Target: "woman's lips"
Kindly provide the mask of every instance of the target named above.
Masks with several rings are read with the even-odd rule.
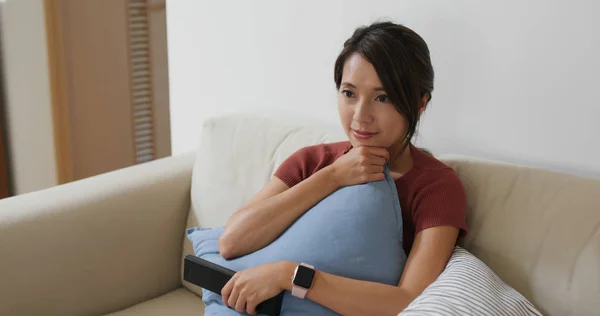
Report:
[[[353,135],[358,139],[365,140],[370,138],[376,135],[378,133],[374,133],[362,131],[352,130]]]

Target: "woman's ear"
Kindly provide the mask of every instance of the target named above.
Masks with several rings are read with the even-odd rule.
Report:
[[[427,106],[430,99],[431,99],[431,95],[428,93],[426,93],[421,100],[419,106],[419,117],[424,112]]]

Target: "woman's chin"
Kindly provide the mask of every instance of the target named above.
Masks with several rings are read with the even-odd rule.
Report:
[[[384,146],[381,142],[376,140],[375,137],[367,139],[358,139],[354,136],[350,136],[350,141],[353,147],[359,147],[363,146],[368,147],[380,147],[387,148],[387,146]]]

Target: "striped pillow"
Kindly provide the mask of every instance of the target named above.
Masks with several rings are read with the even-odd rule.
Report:
[[[526,298],[505,283],[487,266],[473,255],[460,247],[456,247],[445,269],[435,282],[433,283],[402,312],[398,316],[425,315],[536,315],[542,315]]]

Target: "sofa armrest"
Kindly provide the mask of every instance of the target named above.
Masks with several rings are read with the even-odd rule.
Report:
[[[170,157],[44,190],[7,199],[0,201],[0,315],[98,315],[118,310],[160,295],[181,286],[180,265],[184,232],[190,204],[190,187],[194,158],[192,154]]]

